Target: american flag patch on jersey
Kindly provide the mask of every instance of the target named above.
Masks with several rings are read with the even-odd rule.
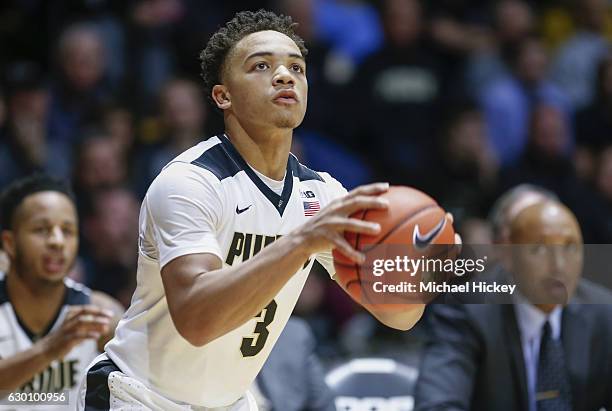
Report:
[[[304,201],[303,203],[305,216],[312,216],[317,213],[320,209],[320,205],[319,201]]]

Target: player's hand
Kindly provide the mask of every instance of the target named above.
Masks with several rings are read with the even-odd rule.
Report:
[[[457,249],[456,255],[460,255],[463,245],[462,241],[462,237],[457,233],[455,233],[454,237],[455,245],[456,251]],[[445,214],[452,225],[454,222],[454,217],[452,213],[448,212]]]
[[[82,305],[68,307],[68,312],[62,325],[56,330],[41,340],[45,354],[52,360],[63,357],[77,345],[85,340],[90,339],[96,340],[109,331],[111,319],[113,314],[109,310],[103,309],[93,305]]]
[[[308,253],[313,254],[335,248],[352,261],[359,263],[365,262],[365,255],[352,247],[344,237],[344,231],[372,235],[378,234],[381,229],[380,224],[347,217],[358,210],[371,209],[386,209],[388,205],[388,200],[377,196],[387,191],[389,187],[389,183],[374,183],[356,188],[343,197],[333,201],[312,218],[308,223],[298,229],[296,233],[301,239],[300,243],[306,247]]]

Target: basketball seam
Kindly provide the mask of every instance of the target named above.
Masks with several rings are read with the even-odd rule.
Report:
[[[357,280],[359,284],[360,288],[362,283],[361,279],[360,266],[359,264],[355,263],[355,267],[357,275]],[[361,233],[358,233],[357,236],[355,244],[355,248],[359,251],[359,244]],[[364,209],[361,218],[362,221],[365,220],[368,210],[369,209]],[[361,292],[360,295],[361,293],[362,298],[365,297],[365,293]],[[368,299],[369,300],[370,299],[366,297],[366,299]]]
[[[383,242],[400,227],[406,222],[411,219],[415,217],[419,214],[431,208],[438,207],[439,209],[439,205],[435,204],[433,205],[429,205],[418,210],[410,215],[409,215],[399,222],[374,244],[371,244],[371,246],[375,246],[380,244]]]

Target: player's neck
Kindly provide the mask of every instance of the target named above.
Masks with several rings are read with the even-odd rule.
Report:
[[[282,180],[285,175],[287,163],[291,145],[293,129],[268,129],[264,130],[254,127],[246,129],[236,121],[226,119],[226,134],[239,153],[249,165],[262,174],[275,180]]]
[[[6,282],[7,292],[14,310],[17,316],[28,329],[35,334],[41,334],[49,328],[50,324],[56,317],[63,302],[66,292],[66,288],[62,282],[55,284],[46,284],[35,281],[38,284],[32,284],[34,281],[29,281],[20,276],[13,270],[6,276]]]

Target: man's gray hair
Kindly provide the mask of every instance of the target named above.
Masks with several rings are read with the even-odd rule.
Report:
[[[508,190],[497,199],[491,208],[488,218],[492,228],[493,240],[499,240],[502,234],[503,229],[509,224],[507,213],[510,208],[523,196],[527,194],[537,194],[548,200],[559,201],[558,196],[551,191],[542,187],[531,184],[521,184]]]

